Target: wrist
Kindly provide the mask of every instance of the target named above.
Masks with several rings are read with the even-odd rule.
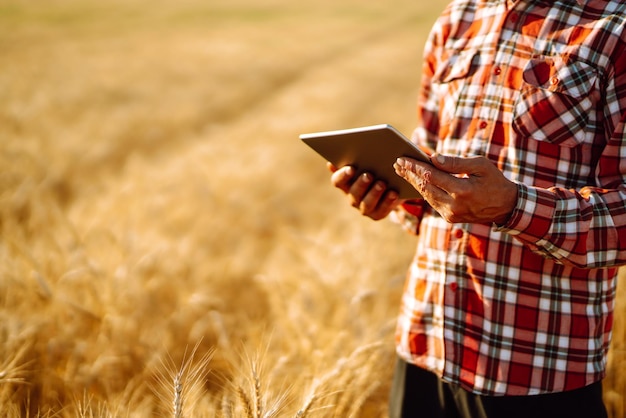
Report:
[[[493,221],[497,226],[503,226],[507,224],[511,217],[517,205],[518,200],[519,188],[516,183],[510,182],[510,187],[507,187],[507,190],[505,194],[505,204],[503,208],[503,212],[500,216],[496,217]]]

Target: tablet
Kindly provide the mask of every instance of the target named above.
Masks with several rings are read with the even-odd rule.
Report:
[[[300,139],[328,161],[339,168],[348,165],[353,166],[359,174],[366,171],[371,173],[378,179],[385,181],[390,188],[398,192],[401,199],[407,199],[420,198],[420,194],[412,185],[396,174],[393,166],[398,157],[404,156],[430,163],[430,157],[389,124],[375,125],[349,129],[301,134]]]

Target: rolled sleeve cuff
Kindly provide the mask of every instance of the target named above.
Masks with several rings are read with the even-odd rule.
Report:
[[[549,190],[531,187],[520,183],[518,186],[518,197],[516,206],[506,224],[500,226],[496,226],[496,230],[508,233],[523,241],[537,245],[547,237],[552,227],[556,205],[555,195]]]
[[[417,235],[424,212],[425,201],[422,198],[417,200],[405,201],[391,213],[391,220],[396,223],[401,225],[409,233]]]

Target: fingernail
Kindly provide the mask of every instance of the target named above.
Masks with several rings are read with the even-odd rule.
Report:
[[[399,157],[398,159],[397,157],[396,163],[403,167],[405,163],[405,159],[401,157]]]
[[[438,163],[440,164],[444,164],[445,162],[445,156],[441,154],[437,154],[436,157]]]
[[[362,180],[369,183],[372,179],[370,175],[367,173],[363,173],[362,176]]]

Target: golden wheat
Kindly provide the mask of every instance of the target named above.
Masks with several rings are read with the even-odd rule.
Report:
[[[163,413],[167,413],[174,418],[182,418],[186,416],[193,416],[194,408],[199,399],[204,395],[204,389],[210,370],[210,363],[214,353],[212,349],[196,359],[196,355],[202,341],[196,343],[189,355],[185,349],[180,366],[176,367],[173,359],[169,356],[161,360],[161,368],[155,377],[156,384],[152,385],[152,389],[158,399],[165,400],[170,399],[171,409],[167,408],[167,401],[162,405]]]
[[[300,132],[387,122],[406,132],[411,132],[423,41],[434,19],[446,2],[322,0],[300,2],[240,0],[153,2],[141,0],[23,2],[0,0],[0,267],[0,404],[6,417],[201,417],[384,417],[394,355],[393,328],[405,270],[412,256],[414,240],[392,225],[362,220],[329,185],[324,163],[296,140]],[[612,418],[624,417],[626,323],[623,316],[626,293],[620,282],[614,337],[605,389]]]
[[[243,408],[243,416],[247,418],[253,418],[253,410],[252,403],[245,391],[241,386],[237,386],[237,395],[240,401]]]

